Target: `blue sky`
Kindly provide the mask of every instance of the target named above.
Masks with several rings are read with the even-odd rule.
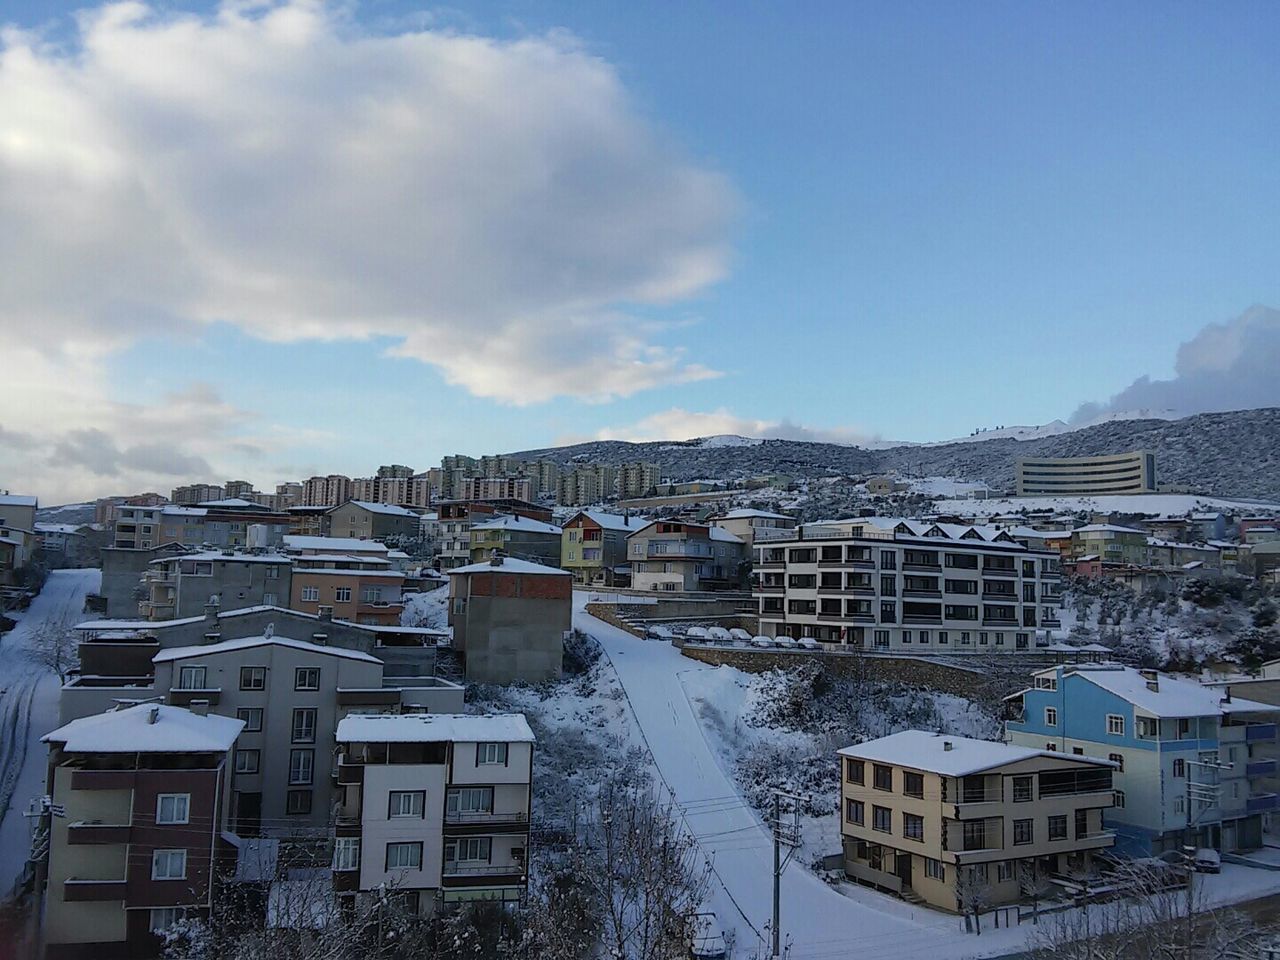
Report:
[[[643,326],[643,342],[684,372],[647,373],[609,399],[542,386],[520,396],[529,369],[499,358],[483,377],[466,373],[470,347],[442,366],[434,360],[441,328],[415,342],[410,357],[387,356],[408,329],[403,298],[387,304],[395,323],[335,310],[319,341],[296,332],[316,302],[264,305],[242,290],[192,305],[178,292],[145,304],[159,319],[125,331],[97,356],[110,402],[145,406],[200,381],[258,425],[272,424],[290,436],[278,447],[254,439],[255,455],[239,462],[223,447],[196,451],[215,471],[254,470],[265,483],[281,468],[363,471],[388,460],[425,466],[447,452],[516,449],[599,435],[643,438],[657,431],[722,427],[760,433],[925,440],[964,435],[975,427],[1066,419],[1084,402],[1105,403],[1144,375],[1175,384],[1162,398],[1186,414],[1175,385],[1205,352],[1205,327],[1280,340],[1269,312],[1239,328],[1230,323],[1254,303],[1280,306],[1280,74],[1271,40],[1280,28],[1276,4],[971,4],[453,3],[447,10],[374,0],[350,7],[336,34],[394,36],[421,29],[511,43],[552,34],[603,67],[622,92],[606,106],[645,131],[638,168],[586,170],[587,199],[576,197],[574,176],[595,161],[576,154],[565,166],[568,187],[537,211],[598,202],[615,178],[640,199],[609,237],[623,234],[636,210],[654,209],[653,222],[639,228],[667,294],[635,298],[635,276],[591,290],[589,317],[621,315],[618,337]],[[678,283],[661,246],[669,236],[661,201],[673,191],[644,173],[650,164],[710,177],[671,210],[708,205],[673,244],[698,278]],[[448,329],[463,337],[474,311],[509,335],[523,314],[525,286],[511,296],[480,304],[474,286],[446,301]],[[574,352],[596,321],[558,331],[556,313],[587,301],[575,290],[537,298],[531,335],[557,330],[554,357]],[[568,241],[536,264],[588,285],[594,260]],[[498,263],[577,229],[548,217]],[[415,263],[370,256],[360,275],[367,291]],[[0,19],[34,28],[32,4],[0,3]],[[77,300],[74,331],[103,330],[105,318]],[[75,31],[45,3],[41,23],[74,46]],[[36,434],[47,427],[20,415],[0,415],[0,428]],[[243,185],[242,172],[213,171],[209,191]],[[94,488],[134,478],[122,467],[93,478]],[[569,378],[588,380],[615,343]]]

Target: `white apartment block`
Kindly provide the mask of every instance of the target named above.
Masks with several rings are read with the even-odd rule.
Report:
[[[755,566],[754,592],[763,635],[809,637],[825,643],[877,651],[922,654],[996,654],[1026,652],[1049,645],[1048,630],[1059,627],[1060,589],[1059,555],[1055,552],[1031,550],[997,528],[932,523],[888,518],[861,518],[803,525],[795,539],[766,541],[753,547]]]

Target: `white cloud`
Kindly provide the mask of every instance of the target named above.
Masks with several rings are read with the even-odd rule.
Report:
[[[1231,321],[1207,325],[1194,338],[1179,345],[1173,379],[1155,381],[1144,375],[1105,403],[1084,403],[1071,418],[1076,422],[1086,422],[1107,414],[1140,411],[1184,416],[1198,413],[1280,406],[1280,310],[1256,304]]]
[[[636,443],[669,440],[681,440],[725,434],[756,438],[798,440],[829,443],[862,444],[875,441],[877,437],[855,428],[811,428],[796,424],[787,419],[772,421],[740,417],[723,408],[708,412],[696,412],[674,407],[648,416],[630,425],[603,428],[590,437],[571,437],[560,439],[557,443],[579,442],[585,439],[606,440],[623,440]]]
[[[79,15],[76,37],[65,45],[10,28],[0,38],[0,331],[38,329],[44,341],[111,349],[153,332],[227,321],[260,338],[279,341],[379,336],[398,338],[395,353],[435,364],[448,380],[478,395],[521,404],[563,395],[598,400],[715,375],[661,340],[665,331],[631,321],[628,305],[669,303],[697,292],[724,275],[734,196],[724,177],[682,157],[641,117],[611,66],[561,34],[502,41],[428,30],[374,36],[317,1],[280,5],[228,3],[207,17],[163,12],[136,2],[107,6]]]

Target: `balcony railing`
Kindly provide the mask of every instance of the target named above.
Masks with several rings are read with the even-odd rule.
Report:
[[[509,886],[522,885],[527,881],[524,867],[519,864],[484,864],[476,865],[445,862],[442,871],[442,885],[446,887],[491,886]]]
[[[1273,793],[1269,793],[1248,798],[1246,802],[1246,812],[1250,814],[1257,813],[1272,812],[1280,809],[1280,805],[1277,794]]]
[[[1274,723],[1259,723],[1255,724],[1249,724],[1246,728],[1246,742],[1255,742],[1260,741],[1275,740],[1277,735],[1277,725]]]
[[[130,842],[131,828],[129,824],[114,824],[80,821],[67,825],[67,844],[123,844]]]
[[[501,827],[515,827],[527,830],[529,820],[527,812],[522,811],[504,812],[483,811],[479,812],[472,811],[462,812],[455,811],[445,813],[445,826],[468,827],[484,827],[490,829]]]
[[[1277,769],[1277,761],[1273,759],[1250,760],[1246,766],[1246,776],[1250,778],[1275,776]]]
[[[903,624],[922,624],[929,625],[940,624],[944,621],[941,615],[927,615],[905,614],[902,618]]]
[[[1017,577],[1017,572],[1015,568],[1010,568],[990,567],[984,566],[982,569],[982,576],[1011,577]]]
[[[127,884],[125,879],[94,879],[70,878],[63,883],[63,900],[69,902],[101,902],[125,900]]]

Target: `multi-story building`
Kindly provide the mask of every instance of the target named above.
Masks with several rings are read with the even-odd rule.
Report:
[[[120,505],[115,509],[114,536],[113,546],[123,549],[150,549],[160,545],[160,527],[163,505]],[[175,510],[192,509],[176,507]]]
[[[1019,458],[1016,466],[1017,496],[1089,496],[1158,493],[1155,454],[1148,451],[1139,450],[1125,453],[1088,457],[1052,458]]]
[[[138,506],[126,505],[118,507],[115,526],[114,547],[128,549],[149,549],[170,544],[178,544],[189,547],[207,547],[228,548],[275,545],[288,532],[289,520],[286,515],[273,512],[258,504],[238,499],[205,502],[199,506],[162,505],[156,506]],[[256,543],[251,543],[251,528],[257,528]]]
[[[536,498],[546,495],[554,497],[557,493],[560,470],[559,465],[554,461],[546,459],[539,459],[521,462],[517,472],[522,476],[529,478],[533,484],[533,493]]]
[[[475,458],[459,454],[442,458],[440,470],[440,480],[439,499],[459,499],[458,493],[464,480],[480,474],[480,462]]]
[[[374,902],[388,894],[411,914],[431,915],[440,904],[477,899],[519,901],[526,890],[534,735],[522,715],[480,715],[348,716],[338,726],[337,784],[340,792],[333,866],[334,886],[339,896]]]
[[[1072,543],[1071,552],[1072,560],[1087,556],[1097,556],[1103,563],[1142,566],[1148,562],[1148,545],[1145,530],[1105,523],[1096,523],[1075,528],[1071,534]]]
[[[380,465],[376,472],[376,477],[380,479],[407,479],[415,476],[415,471],[409,466],[400,464]]]
[[[384,503],[351,500],[332,509],[329,515],[329,534],[336,538],[383,540],[390,538],[416,539],[420,531],[420,513],[401,506]]]
[[[898,651],[919,654],[994,654],[1030,652],[1049,643],[1048,630],[1060,625],[1060,560],[1056,553],[1028,549],[1002,529],[879,518],[861,518],[804,525],[800,539],[764,542],[755,546],[757,581],[754,587],[762,632],[880,651]]]
[[[709,523],[733,534],[745,543],[749,552],[759,541],[789,539],[795,536],[794,531],[799,522],[794,518],[786,515],[760,510],[743,508],[733,510],[711,517]]]
[[[334,474],[326,476],[313,476],[304,482],[301,505],[335,507],[351,499],[351,480],[348,476]]]
[[[632,588],[646,590],[686,592],[745,588],[746,583],[745,567],[749,555],[742,540],[720,527],[677,520],[653,520],[627,537],[627,553],[630,563]]]
[[[568,571],[527,561],[497,555],[487,562],[450,569],[449,623],[453,629],[453,647],[464,657],[467,679],[479,682],[508,683],[520,680],[535,682],[559,677],[562,669],[564,636],[571,627],[572,578]]]
[[[457,489],[457,496],[463,499],[474,500],[516,499],[530,502],[535,494],[534,481],[526,477],[473,477],[463,481]]]
[[[215,600],[221,609],[227,611],[256,606],[277,606],[289,602],[292,558],[278,553],[239,553],[228,551],[209,551],[161,557],[151,561],[142,577],[142,588],[148,596],[139,603],[139,614],[143,619],[159,621],[203,616],[205,605]]]
[[[1094,852],[1112,847],[1115,835],[1104,827],[1104,812],[1113,804],[1112,767],[1108,762],[1081,756],[910,729],[840,750],[841,794],[840,816],[846,874],[854,879],[949,910],[964,912],[966,893],[980,894],[986,907],[1020,900],[1020,875],[1030,871],[1046,874],[1087,871]]]
[[[1196,570],[1221,572],[1222,567],[1222,551],[1217,547],[1204,543],[1190,543],[1164,540],[1154,537],[1147,537],[1148,552],[1147,563],[1152,567],[1165,570],[1188,571]]]
[[[1262,844],[1263,818],[1277,809],[1277,796],[1262,782],[1276,773],[1278,707],[1237,698],[1194,682],[1115,664],[1062,665],[1035,673],[1033,686],[1010,698],[1006,737],[1013,744],[1105,758],[1115,764],[1116,802],[1107,820],[1117,830],[1119,847],[1130,853],[1148,855],[1178,848],[1186,842],[1228,850],[1253,849]]]
[[[634,462],[621,464],[617,470],[615,491],[618,497],[625,499],[648,496],[652,494],[661,482],[661,466],[656,463]]]
[[[225,498],[235,498],[251,500],[257,493],[252,482],[243,480],[229,480],[223,485]],[[210,499],[222,499],[217,497],[209,498]]]
[[[630,584],[631,575],[627,554],[627,537],[640,529],[649,522],[647,518],[594,511],[580,511],[567,521],[562,530],[559,565],[572,573],[575,582],[613,586]]]
[[[99,562],[99,552],[105,541],[105,531],[92,525],[84,525],[35,522],[35,533],[42,555],[44,564],[52,568],[97,566]]]
[[[469,564],[471,560],[470,530],[473,523],[481,523],[500,515],[524,517],[548,523],[552,520],[552,510],[521,500],[500,500],[488,501],[457,500],[440,502],[436,505],[439,527],[439,562],[442,570]]]
[[[290,608],[308,613],[330,612],[333,617],[362,624],[397,625],[403,608],[402,589],[406,575],[395,568],[387,556],[387,548],[376,541],[345,538],[290,537],[285,537],[285,551],[294,557],[290,588]]]
[[[288,508],[286,512],[289,519],[289,528],[288,535],[318,537],[326,537],[329,532],[329,511],[333,508],[324,506],[313,506],[295,505]]]
[[[478,563],[489,560],[496,554],[552,565],[560,563],[562,528],[551,523],[524,517],[501,515],[488,520],[472,523],[469,530],[471,563]]]
[[[49,959],[159,956],[159,934],[182,917],[207,918],[216,894],[215,875],[220,864],[234,863],[225,832],[231,779],[230,753],[244,725],[243,721],[150,702],[74,720],[42,737],[50,749],[47,792],[58,815],[48,818],[49,848],[42,935]]]
[[[424,509],[430,504],[432,498],[430,482],[425,475],[405,476],[392,475],[358,479],[351,481],[350,496],[352,500]],[[379,470],[393,468],[384,467]]]
[[[177,487],[172,490],[170,500],[174,504],[191,506],[211,501],[221,500],[228,496],[239,496],[235,494],[228,494],[223,486],[214,484],[197,483]]]
[[[11,494],[7,492],[0,493],[0,585],[7,585],[14,581],[15,572],[29,565],[39,544],[39,538],[35,530],[35,516],[38,505],[37,497]]]
[[[575,467],[571,470],[561,472],[558,482],[557,504],[564,506],[589,506],[601,503],[615,497],[617,485],[617,469],[611,466],[598,464],[588,464]]]

